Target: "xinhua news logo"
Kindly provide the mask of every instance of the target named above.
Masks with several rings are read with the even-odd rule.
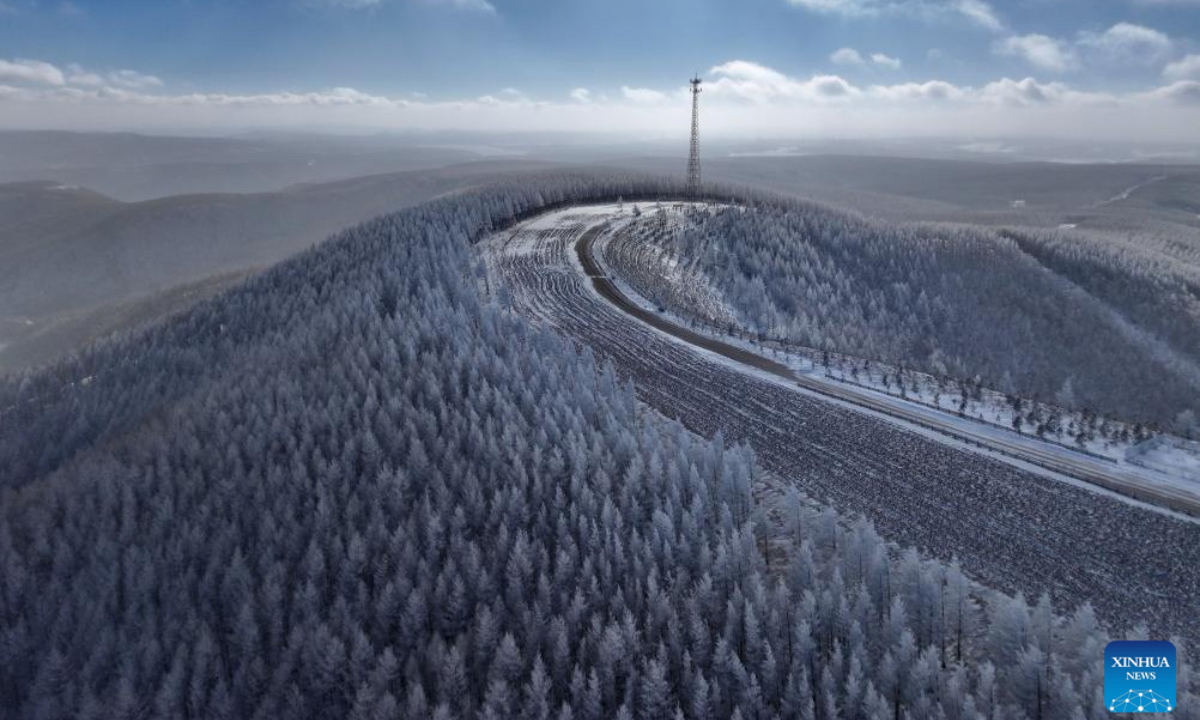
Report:
[[[1172,643],[1164,641],[1112,641],[1105,648],[1105,693],[1106,705],[1111,712],[1124,713],[1170,713],[1176,706],[1176,648]]]

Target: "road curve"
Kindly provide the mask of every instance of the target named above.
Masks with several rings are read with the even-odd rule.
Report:
[[[1200,525],[1021,469],[990,456],[961,449],[836,402],[781,388],[778,381],[740,370],[665,335],[612,302],[597,279],[599,267],[582,265],[575,248],[585,233],[594,232],[611,217],[596,208],[576,208],[537,217],[482,241],[480,248],[495,282],[504,289],[515,311],[548,325],[611,361],[621,377],[632,379],[640,400],[705,437],[722,432],[728,441],[750,444],[764,468],[839,512],[866,515],[887,539],[945,560],[956,556],[970,576],[998,590],[1036,595],[1048,591],[1060,611],[1091,601],[1099,617],[1117,631],[1145,621],[1154,637],[1181,636],[1193,644],[1200,639],[1200,618],[1195,599],[1200,591]]]
[[[595,257],[593,244],[604,231],[604,226],[596,226],[583,234],[575,244],[576,254],[597,293],[624,312],[657,329],[698,347],[788,380],[807,390],[899,419],[940,433],[956,440],[979,446],[1126,496],[1200,518],[1200,497],[1173,486],[1150,486],[1135,477],[1126,476],[1113,461],[1106,458],[1094,458],[1081,453],[1069,454],[1038,446],[1037,441],[1018,442],[986,431],[976,431],[967,424],[955,422],[936,413],[919,411],[897,402],[890,402],[869,391],[859,391],[855,387],[823,382],[797,373],[786,366],[744,349],[688,329],[640,306],[627,297],[612,281]]]

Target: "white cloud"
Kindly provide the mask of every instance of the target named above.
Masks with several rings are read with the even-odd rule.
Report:
[[[493,4],[487,0],[430,0],[436,4],[447,5],[460,9],[479,11],[495,14],[496,10]]]
[[[875,53],[871,55],[872,62],[877,65],[891,69],[897,69],[901,68],[902,64],[900,60],[895,58],[890,57],[882,53]]]
[[[954,6],[957,11],[977,25],[992,31],[1001,31],[1005,27],[990,4],[981,0],[958,0]]]
[[[993,51],[997,54],[1021,58],[1031,65],[1040,69],[1060,73],[1080,68],[1082,58],[1090,62],[1125,65],[1134,64],[1150,65],[1163,61],[1173,50],[1174,44],[1170,37],[1158,30],[1126,22],[1119,22],[1103,32],[1084,31],[1078,34],[1074,42],[1037,34],[1009,37],[993,43]]]
[[[1123,140],[1138,135],[1183,142],[1194,137],[1194,128],[1200,125],[1200,81],[1183,79],[1172,84],[1119,95],[1083,92],[1061,82],[1004,78],[978,86],[960,86],[941,80],[857,86],[836,74],[797,78],[758,63],[736,60],[711,68],[702,100],[706,132],[725,137],[850,137],[1030,135]],[[538,101],[511,87],[477,99],[432,101],[413,93],[396,96],[375,95],[347,87],[301,92],[238,94],[220,92],[175,94],[156,87],[130,88],[109,84],[107,75],[69,65],[63,85],[19,79],[0,84],[0,127],[39,127],[65,129],[176,129],[183,126],[233,130],[303,128],[323,125],[377,129],[552,132],[556,131],[623,132],[687,138],[687,94],[680,88],[625,87],[609,96],[584,88],[563,91],[552,101]],[[69,78],[96,77],[103,84],[94,85]]]
[[[874,97],[891,101],[947,101],[962,100],[967,96],[964,90],[948,82],[935,80],[922,83],[906,83],[888,86],[874,86],[870,88],[869,94]]]
[[[0,81],[12,81],[61,86],[65,84],[65,78],[63,72],[52,64],[36,60],[16,59],[11,61],[0,59]]]
[[[1026,78],[1019,80],[1004,78],[985,85],[978,94],[980,98],[988,101],[1019,105],[1040,105],[1056,102],[1062,99],[1067,89],[1065,85],[1058,83],[1043,84],[1032,78]]]
[[[156,76],[144,74],[128,69],[112,72],[107,75],[108,82],[113,85],[126,88],[142,88],[161,87],[164,82]]]
[[[888,6],[894,4],[883,0],[788,0],[789,4],[817,12],[850,16],[857,16],[873,14]]]
[[[1163,75],[1170,79],[1200,79],[1200,54],[1190,54],[1179,60],[1171,63],[1166,66],[1163,71]]]
[[[734,98],[760,104],[775,101],[819,101],[843,99],[857,95],[862,91],[837,75],[816,75],[807,80],[794,79],[770,68],[748,61],[735,60],[712,68],[710,73],[719,77],[707,87],[718,97]]]
[[[805,91],[810,93],[817,98],[826,99],[831,99],[847,97],[858,95],[861,91],[857,88],[839,76],[833,75],[818,75],[803,83],[799,86]]]
[[[514,105],[531,106],[536,104],[527,96],[521,91],[513,87],[505,87],[494,95],[490,94],[486,94],[475,99],[474,102],[489,106],[510,105]],[[377,96],[381,100],[388,101],[387,97]]]
[[[1085,32],[1081,33],[1078,40],[1079,46],[1099,54],[1103,59],[1114,62],[1150,64],[1158,62],[1170,54],[1174,46],[1173,42],[1166,34],[1154,29],[1126,22],[1122,22],[1114,25],[1103,33]]]
[[[645,88],[640,88],[624,86],[621,89],[622,96],[627,100],[634,103],[647,105],[660,103],[666,100],[667,96],[665,93],[656,90]]]
[[[830,61],[837,65],[861,67],[868,62],[855,48],[843,47],[832,53],[829,57]],[[899,60],[878,52],[870,55],[870,61],[876,65],[892,69],[899,69],[903,63]]]
[[[528,99],[518,95],[509,95],[502,92],[496,95],[486,94],[475,98],[472,102],[487,106],[524,105],[531,105],[532,103]],[[380,97],[381,101],[394,102],[385,97]]]
[[[41,82],[54,85],[68,85],[92,88],[112,87],[130,89],[145,89],[161,87],[165,84],[161,79],[155,76],[127,69],[101,73],[88,70],[76,63],[67,64],[64,69],[39,61],[19,61],[15,62],[26,68],[25,77],[9,74],[9,79],[23,79],[29,82]],[[0,64],[0,79],[6,76]]]
[[[1123,99],[1108,93],[1079,91],[1062,82],[1044,83],[1030,77],[1019,80],[1005,78],[987,84],[974,94],[975,99],[986,102],[1006,104],[1016,106],[1058,105],[1086,112],[1094,111],[1096,108],[1118,106]]]
[[[1156,89],[1144,94],[1147,99],[1165,101],[1180,105],[1200,107],[1200,81],[1190,80],[1183,80]]]
[[[168,107],[173,106],[239,107],[266,106],[330,106],[367,105],[399,107],[405,105],[405,101],[370,95],[351,88],[334,88],[328,91],[301,93],[284,92],[240,95],[223,93],[194,93],[178,95],[152,94],[135,90],[106,86],[95,88],[62,86],[48,89],[6,87],[9,96],[31,101],[39,101],[52,104],[111,105]]]
[[[832,53],[829,58],[834,64],[852,66],[861,66],[865,64],[863,57],[857,50],[847,47],[843,47]]]
[[[984,0],[787,0],[788,4],[814,12],[853,18],[872,17],[886,15],[903,15],[928,19],[943,19],[953,17],[963,17],[978,26],[994,31],[1003,30],[1003,24],[990,4]]]
[[[99,91],[99,96],[150,105],[243,106],[316,106],[320,107],[353,106],[403,107],[408,102],[369,94],[347,87],[340,87],[324,91],[301,93],[286,92],[245,95],[218,93],[196,93],[184,95],[152,95],[110,88]]]
[[[100,75],[86,70],[78,64],[70,64],[66,66],[67,73],[66,82],[72,85],[79,85],[93,87],[99,87],[105,84],[104,78]]]
[[[1055,72],[1064,72],[1075,67],[1077,62],[1071,50],[1058,40],[1041,34],[1030,34],[1022,36],[1013,36],[996,42],[993,47],[995,52],[1002,55],[1018,57],[1036,67]]]

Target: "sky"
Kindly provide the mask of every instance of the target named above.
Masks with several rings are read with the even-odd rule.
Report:
[[[647,139],[672,138],[688,132],[687,78],[697,72],[704,81],[702,127],[711,136],[734,138],[1036,137],[1108,140],[1197,141],[1200,124],[1200,0],[453,0],[0,0],[0,128],[224,132],[254,129],[431,130],[606,133]]]

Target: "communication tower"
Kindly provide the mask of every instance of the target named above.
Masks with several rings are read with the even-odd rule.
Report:
[[[702,91],[700,78],[697,76],[690,80],[692,99],[692,118],[690,148],[690,153],[688,166],[687,189],[689,196],[694,197],[700,195],[701,183],[701,171],[699,149],[699,96]]]

